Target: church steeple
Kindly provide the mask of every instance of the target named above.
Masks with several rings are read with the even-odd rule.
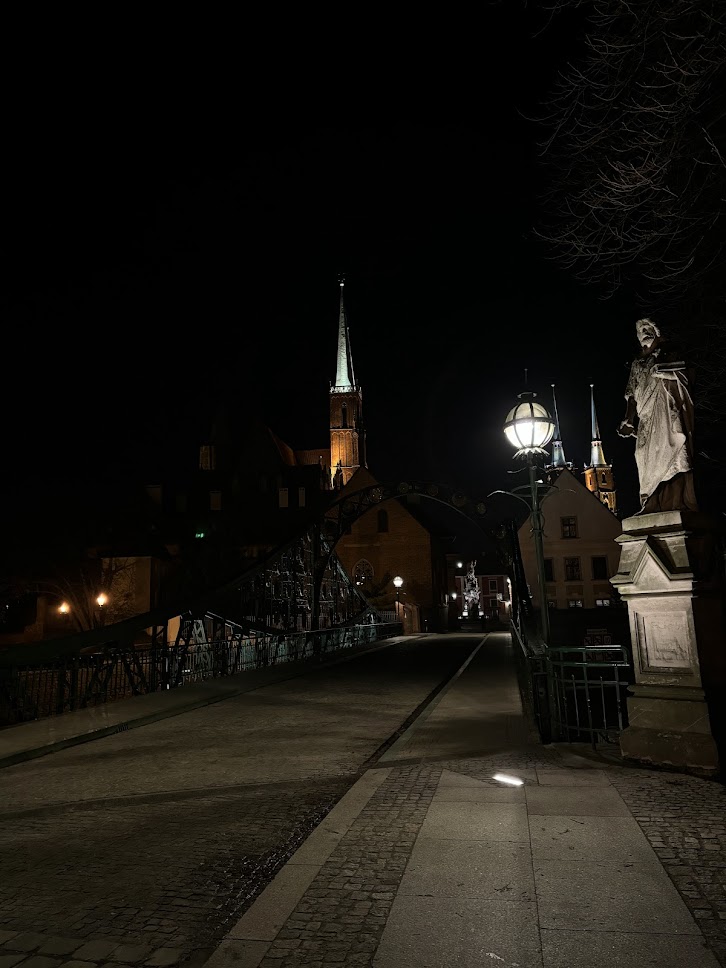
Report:
[[[589,466],[596,467],[607,466],[602,447],[594,400],[594,385],[591,383],[591,457]]]
[[[349,331],[344,302],[344,292],[345,276],[339,276],[340,295],[335,383],[330,386],[330,411],[331,483],[334,489],[345,486],[353,475],[361,466],[367,467],[365,452],[365,433],[362,417],[362,388],[356,383],[353,366]]]
[[[553,404],[555,424],[554,436],[552,443],[552,463],[550,467],[555,468],[568,467],[565,457],[563,445],[561,437],[559,421],[555,392],[555,383],[552,384],[553,396]]]
[[[594,400],[594,385],[591,383],[591,445],[590,464],[584,470],[585,484],[590,491],[594,493],[605,506],[614,513],[617,513],[616,504],[616,493],[612,467],[606,462],[601,441]]]
[[[345,278],[342,274],[339,278],[340,295],[339,312],[337,358],[335,389],[339,391],[352,390],[356,387],[350,343],[350,339],[344,303],[344,290]]]

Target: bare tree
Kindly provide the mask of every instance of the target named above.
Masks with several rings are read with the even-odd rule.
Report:
[[[574,57],[544,100],[541,121],[543,125],[542,160],[552,177],[543,205],[545,215],[537,231],[557,260],[582,280],[597,285],[604,297],[627,289],[650,315],[667,321],[669,329],[695,349],[697,403],[705,427],[726,416],[726,266],[726,4],[721,0],[540,0],[553,19],[577,11],[583,15],[585,31],[582,57]]]
[[[68,626],[76,631],[85,631],[128,618],[134,615],[135,558],[104,557],[87,559],[73,567],[59,570],[55,576],[31,583],[28,589],[60,604],[64,602],[68,605]],[[99,595],[104,595],[104,604],[99,606]]]

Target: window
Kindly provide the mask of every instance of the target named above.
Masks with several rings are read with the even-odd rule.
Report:
[[[561,517],[561,524],[562,538],[578,538],[577,525],[577,518],[574,516],[569,516],[567,517]]]
[[[609,598],[599,598],[595,600],[596,607],[610,607],[612,603]]]
[[[606,556],[592,556],[592,579],[608,579],[608,564]]]
[[[215,470],[216,463],[215,454],[215,449],[213,445],[200,445],[199,464],[199,469],[203,471],[211,471]]]
[[[548,599],[548,608],[552,609],[556,609],[557,607],[557,601],[554,599]]]
[[[565,558],[565,581],[577,581],[581,580],[581,574],[580,561],[579,557],[573,557],[569,558]]]
[[[219,490],[212,490],[209,492],[210,500],[210,511],[221,511],[222,507],[222,492]]]
[[[496,592],[498,589],[497,579],[490,579],[489,582],[489,590],[492,591]]]
[[[607,484],[607,477],[605,473],[603,471],[601,479],[603,485]]]
[[[548,559],[544,559],[544,572],[546,581],[551,582],[555,581],[554,574],[554,560],[550,558]]]
[[[348,428],[348,415],[347,406],[344,402],[342,405],[341,417],[343,418],[341,420],[342,428]]]
[[[306,491],[305,487],[298,487],[298,505],[300,508],[304,508],[306,504]]]
[[[371,581],[374,576],[374,571],[373,567],[369,561],[365,559],[360,559],[353,568],[353,577],[356,585],[362,585],[367,581]]]
[[[498,609],[498,601],[495,597],[489,600],[489,605],[492,610],[496,612]]]
[[[281,487],[278,489],[279,499],[279,508],[288,508],[288,487]]]
[[[568,599],[568,608],[583,608],[583,603],[582,599]]]
[[[379,533],[385,532],[389,532],[388,514],[386,510],[379,510],[377,514],[377,529]]]

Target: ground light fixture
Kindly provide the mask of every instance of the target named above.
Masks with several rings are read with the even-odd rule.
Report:
[[[515,776],[498,773],[492,777],[495,781],[512,786],[522,786],[525,782],[520,778]]]

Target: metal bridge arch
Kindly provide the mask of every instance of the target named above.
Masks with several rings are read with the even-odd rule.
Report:
[[[324,512],[318,552],[316,556],[315,587],[315,601],[319,600],[318,591],[322,582],[322,577],[337,544],[350,526],[371,510],[391,500],[403,501],[412,497],[425,498],[451,508],[477,527],[484,537],[491,541],[504,568],[511,577],[518,606],[529,612],[531,605],[524,575],[515,520],[508,518],[493,526],[485,525],[489,505],[482,499],[472,499],[457,488],[436,482],[403,481],[395,483],[379,482],[341,496]]]

